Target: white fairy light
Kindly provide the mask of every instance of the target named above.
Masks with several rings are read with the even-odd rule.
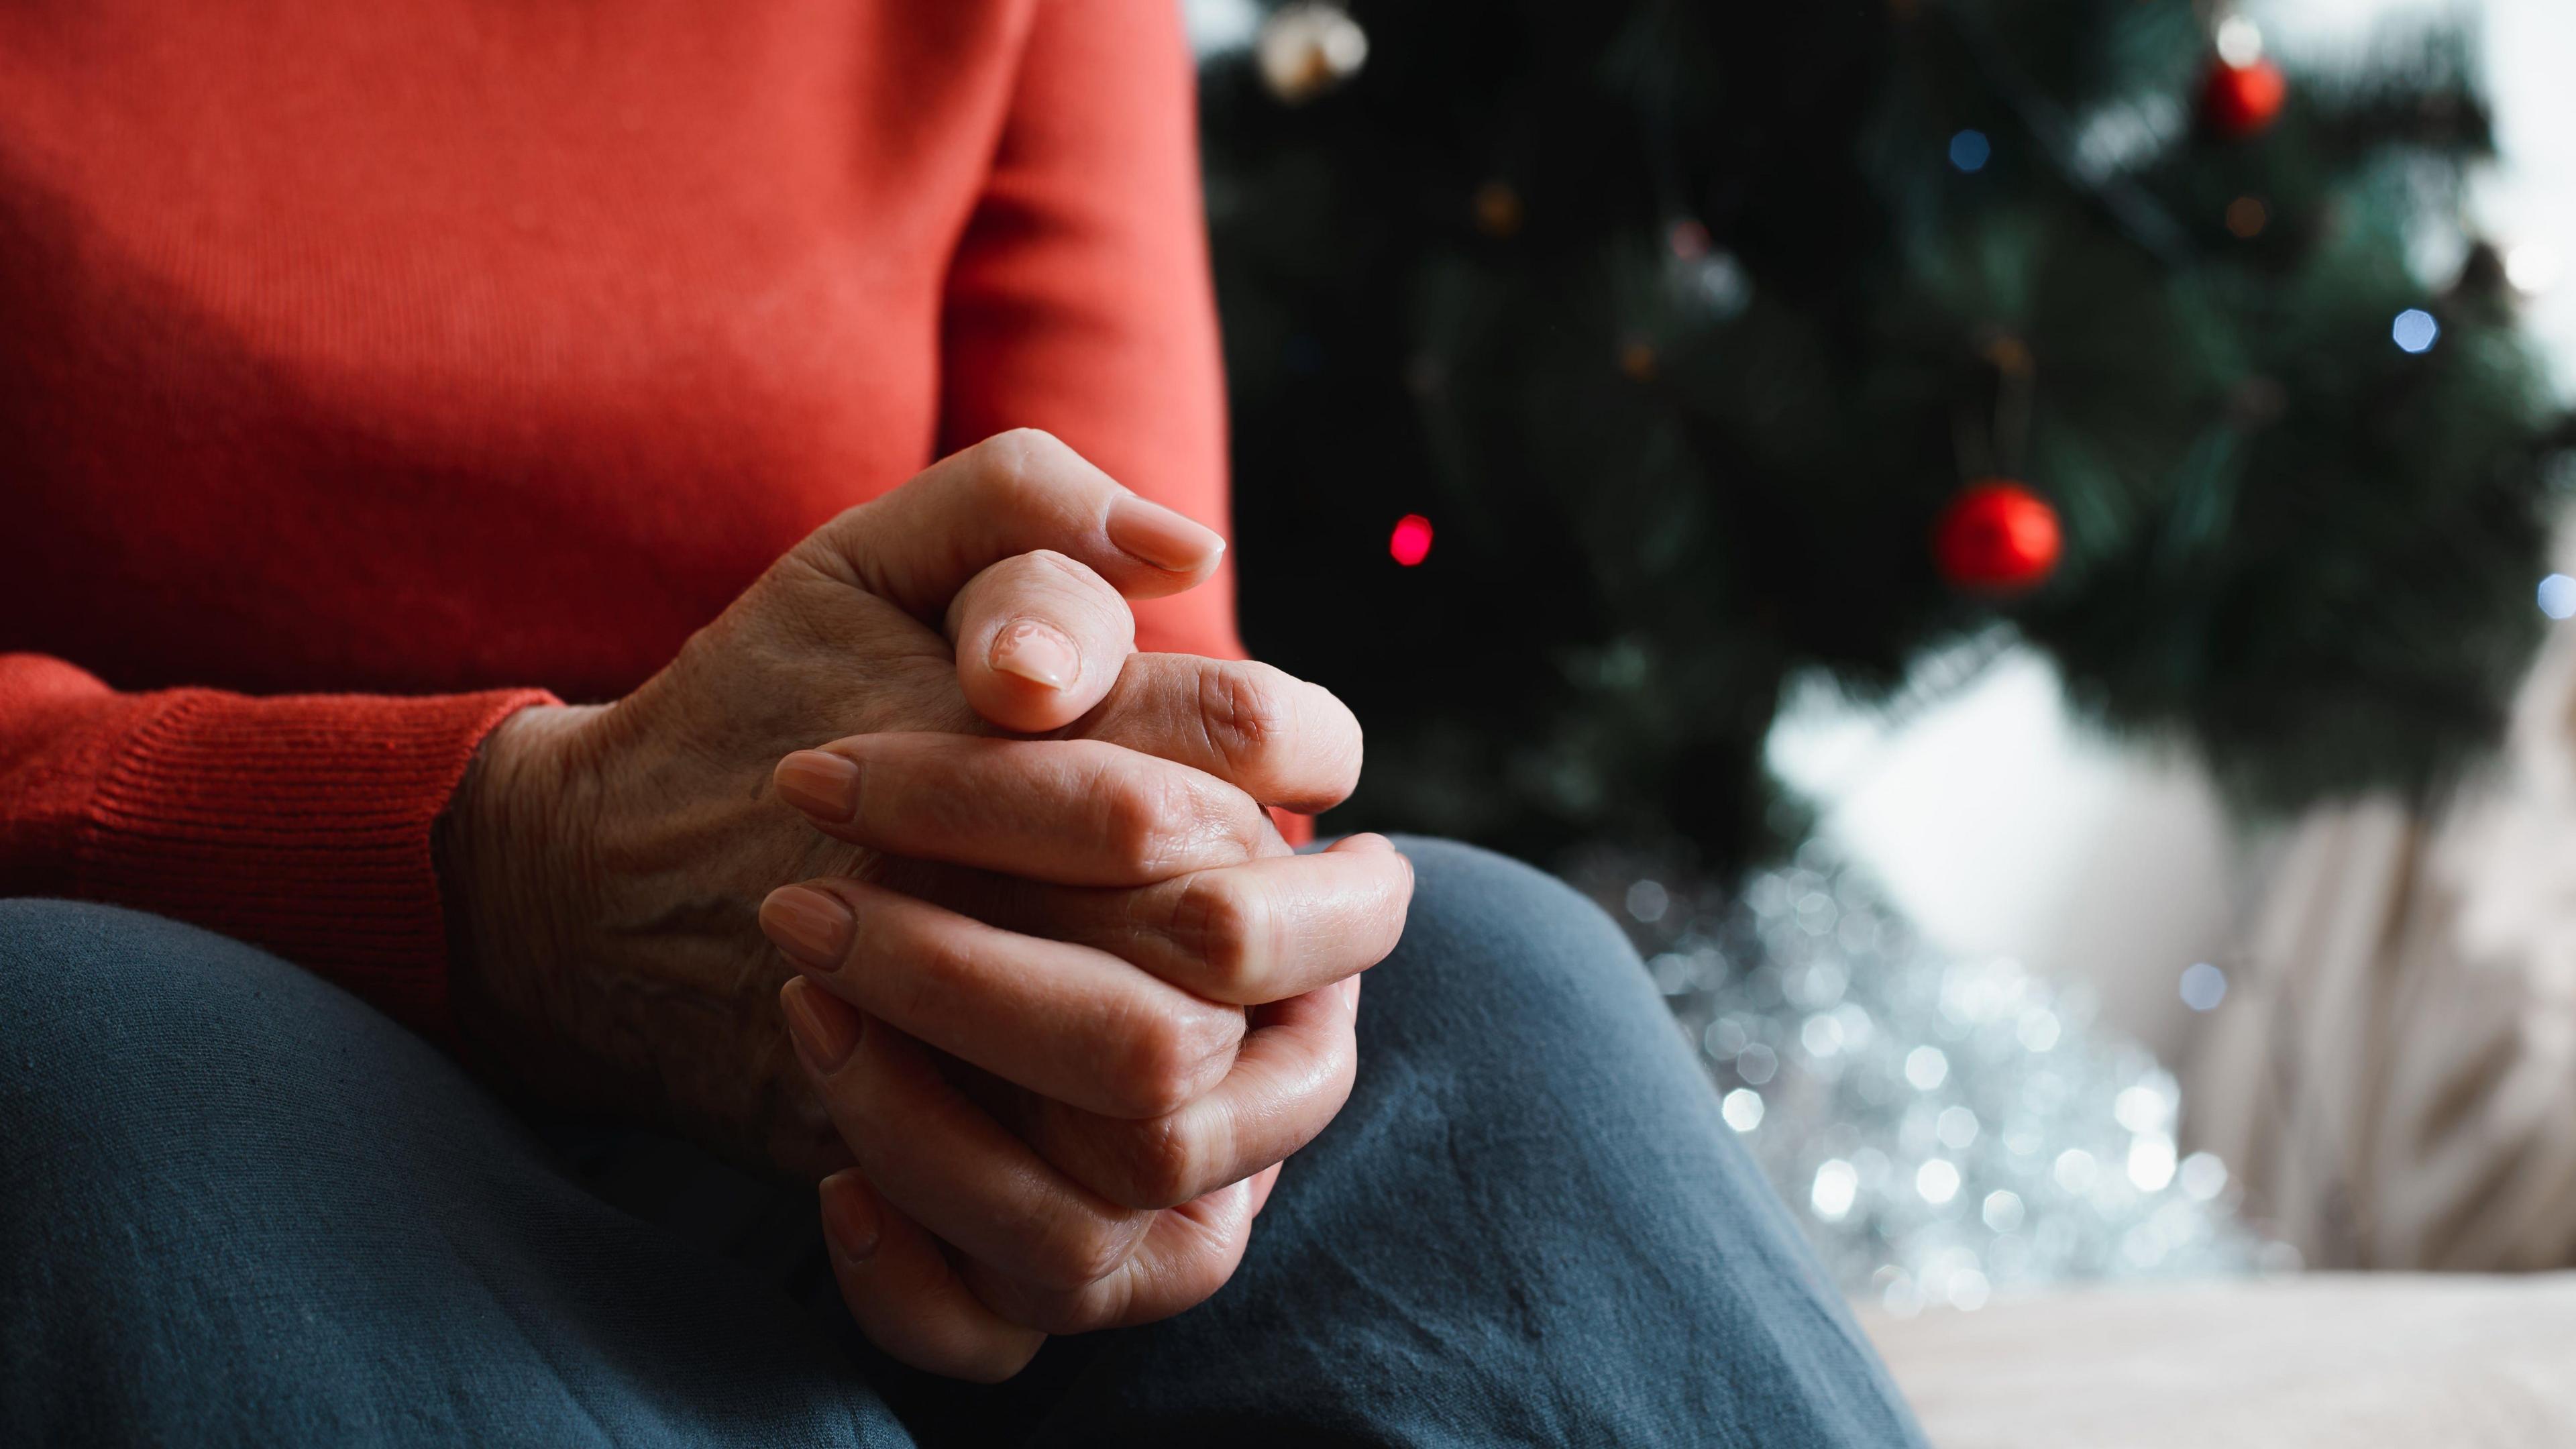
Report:
[[[2507,280],[2518,290],[2527,295],[2539,295],[2552,289],[2560,279],[2563,269],[2562,257],[2556,248],[2548,243],[2534,240],[2514,244],[2505,251],[2503,260]]]
[[[2230,17],[2219,25],[2216,34],[2216,48],[2220,57],[2227,65],[2240,69],[2254,65],[2263,58],[2265,48],[2264,39],[2259,24],[2242,15]]]
[[[1722,1115],[1728,1126],[1739,1133],[1750,1133],[1758,1128],[1765,1114],[1765,1102],[1760,1094],[1748,1088],[1738,1088],[1726,1094],[1721,1103]]]
[[[1819,1166],[1811,1186],[1810,1202],[1818,1216],[1828,1222],[1839,1222],[1849,1213],[1856,1199],[1859,1186],[1859,1173],[1850,1162],[1832,1158]]]

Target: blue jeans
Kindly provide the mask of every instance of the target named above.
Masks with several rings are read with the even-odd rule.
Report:
[[[259,950],[163,919],[78,902],[0,901],[0,1441],[49,1444],[902,1445],[943,1443],[1408,1445],[1577,1444],[1835,1446],[1920,1444],[1907,1410],[1787,1217],[1720,1119],[1714,1097],[1616,927],[1561,884],[1493,856],[1441,842],[1405,841],[1421,880],[1404,944],[1369,977],[1356,1092],[1332,1128],[1288,1165],[1235,1280],[1206,1304],[1160,1324],[1054,1341],[1018,1380],[993,1389],[909,1374],[866,1348],[832,1298],[809,1193],[750,1182],[663,1142],[611,1144],[534,1130],[438,1052],[352,997]]]

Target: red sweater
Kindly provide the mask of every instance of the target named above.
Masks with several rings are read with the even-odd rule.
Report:
[[[0,8],[0,827],[0,891],[127,903],[271,947],[430,1027],[443,1012],[444,939],[429,831],[480,738],[513,708],[548,697],[607,699],[634,687],[803,533],[956,447],[1017,424],[1047,427],[1137,490],[1223,527],[1221,388],[1190,125],[1190,64],[1171,0],[634,0],[602,7],[489,0],[92,0]],[[1138,609],[1142,648],[1238,655],[1224,582]]]

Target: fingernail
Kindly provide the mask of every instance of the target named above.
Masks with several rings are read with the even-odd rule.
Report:
[[[854,817],[857,808],[860,773],[858,765],[839,755],[806,749],[783,757],[772,776],[782,799],[825,823],[846,823]]]
[[[1132,494],[1113,501],[1107,516],[1107,531],[1111,542],[1124,551],[1160,569],[1173,572],[1192,572],[1221,555],[1226,545],[1221,535],[1166,507]]]
[[[859,1043],[860,1023],[849,1009],[803,978],[794,978],[781,990],[781,1000],[793,1042],[809,1069],[819,1075],[830,1075],[838,1071]]]
[[[1045,687],[1061,690],[1070,687],[1081,675],[1081,655],[1070,639],[1051,626],[1035,620],[1019,619],[1006,626],[997,637],[988,656],[992,668],[1018,676]]]
[[[848,950],[855,928],[855,919],[847,905],[836,896],[804,886],[792,885],[772,891],[759,908],[759,923],[764,934],[791,958],[810,970],[826,973],[836,970]]]
[[[879,1241],[880,1219],[873,1192],[856,1169],[846,1169],[824,1179],[820,1187],[821,1217],[827,1242],[845,1261],[860,1262],[871,1257]]]
[[[1361,977],[1354,975],[1340,983],[1343,988],[1347,1006],[1351,1011],[1356,1012],[1361,992]]]

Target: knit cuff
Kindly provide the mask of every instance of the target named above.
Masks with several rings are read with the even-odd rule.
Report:
[[[440,889],[432,855],[432,829],[484,737],[518,708],[556,702],[544,691],[524,690],[433,697],[323,696],[256,698],[206,691],[172,691],[126,741],[100,779],[75,845],[78,895],[184,920],[266,948],[351,989],[399,1020],[435,1035],[447,1030],[447,942]]]

